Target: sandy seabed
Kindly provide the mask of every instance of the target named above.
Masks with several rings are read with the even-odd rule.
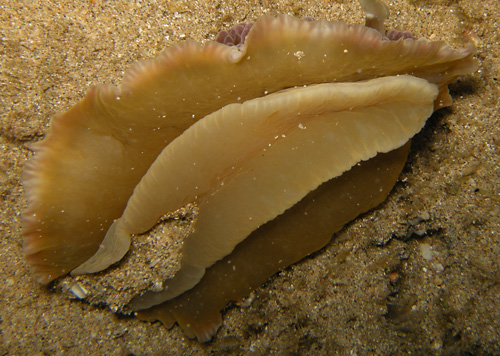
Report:
[[[178,326],[168,331],[159,323],[148,323],[76,300],[34,282],[22,254],[21,212],[25,205],[21,176],[26,161],[32,156],[31,145],[45,136],[52,116],[69,108],[84,96],[90,86],[101,83],[119,83],[125,69],[139,59],[155,57],[161,50],[183,39],[211,40],[219,30],[244,21],[252,21],[264,14],[283,14],[362,23],[362,14],[357,1],[220,1],[25,1],[3,0],[0,4],[0,231],[2,282],[0,286],[0,355],[112,355],[235,354],[393,355],[410,353],[417,355],[500,355],[500,231],[499,84],[500,3],[496,0],[479,1],[473,0],[399,0],[390,2],[392,14],[387,27],[413,31],[418,36],[441,40],[460,48],[471,35],[477,40],[480,70],[450,86],[454,106],[436,112],[415,138],[406,167],[390,196],[381,206],[357,219],[344,228],[325,249],[274,276],[255,293],[249,303],[228,306],[223,313],[224,322],[215,339],[206,345],[186,338]]]

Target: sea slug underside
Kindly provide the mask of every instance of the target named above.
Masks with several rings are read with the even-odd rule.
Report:
[[[166,147],[137,186],[122,216],[116,223],[115,238],[125,240],[128,247],[131,234],[144,232],[152,228],[164,212],[178,209],[190,201],[198,200],[199,213],[194,233],[184,242],[182,268],[172,280],[166,282],[164,292],[142,295],[144,308],[172,298],[197,284],[206,268],[227,255],[254,230],[282,213],[324,182],[340,175],[359,162],[370,159],[380,152],[388,152],[403,145],[422,128],[427,118],[432,114],[434,101],[438,93],[437,86],[415,77],[399,76],[374,79],[366,82],[323,84],[288,90],[238,104],[231,104],[199,121]],[[122,258],[121,254],[95,269],[99,270]]]
[[[277,271],[320,249],[331,240],[331,235],[361,213],[374,207],[384,200],[396,181],[406,160],[410,144],[408,143],[402,147],[360,163],[344,174],[323,184],[277,218],[263,225],[237,246],[233,252],[210,267],[202,279],[195,287],[173,299],[148,309],[139,311],[138,316],[143,319],[152,321],[161,320],[166,327],[172,327],[176,321],[192,339],[196,337],[202,342],[210,340],[222,322],[220,312],[229,302],[240,300],[248,295],[250,291],[258,287]]]

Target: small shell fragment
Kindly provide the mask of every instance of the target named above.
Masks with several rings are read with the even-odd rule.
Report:
[[[77,298],[79,299],[83,299],[87,296],[88,292],[82,285],[77,282],[75,282],[69,289],[72,294]]]

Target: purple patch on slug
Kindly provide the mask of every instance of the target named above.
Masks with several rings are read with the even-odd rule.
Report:
[[[232,27],[228,30],[224,30],[219,33],[214,41],[230,46],[239,46],[244,44],[245,39],[253,25],[253,23],[241,23]]]
[[[216,37],[214,41],[224,44],[228,46],[238,46],[238,47],[243,45],[248,34],[254,23],[241,23],[234,26],[227,30],[220,31]],[[383,40],[396,41],[400,39],[408,39],[417,40],[417,36],[414,35],[409,31],[389,30],[383,38]],[[309,22],[317,20],[312,17],[303,17],[302,19]]]

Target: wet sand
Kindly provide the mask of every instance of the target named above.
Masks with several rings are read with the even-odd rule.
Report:
[[[206,345],[186,338],[178,326],[168,331],[159,323],[149,323],[113,313],[107,308],[68,298],[53,288],[43,287],[34,282],[22,255],[21,212],[25,205],[21,177],[23,167],[32,154],[31,145],[44,137],[54,114],[68,109],[84,96],[90,86],[101,83],[119,84],[124,71],[139,59],[155,57],[161,50],[183,39],[211,40],[219,30],[244,21],[252,21],[264,14],[286,14],[360,23],[364,20],[357,1],[266,1],[174,1],[129,3],[96,1],[22,2],[7,0],[0,7],[0,200],[0,263],[3,281],[0,285],[0,355],[94,355],[255,354],[379,355],[398,354],[500,354],[500,217],[499,98],[500,6],[497,1],[445,1],[403,0],[390,2],[392,13],[386,27],[412,31],[419,36],[442,40],[458,48],[473,33],[478,45],[479,71],[450,86],[454,105],[435,113],[422,132],[415,137],[406,167],[388,199],[378,208],[358,218],[343,229],[326,248],[271,278],[245,304],[228,306],[223,313],[224,322],[215,339]]]

